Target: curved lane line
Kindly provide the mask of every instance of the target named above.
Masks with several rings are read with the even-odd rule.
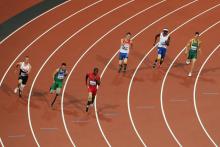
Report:
[[[211,53],[207,58],[203,64],[202,65],[199,71],[195,81],[194,88],[193,96],[194,100],[193,98],[194,102],[194,107],[197,118],[203,130],[209,139],[215,147],[218,147],[217,143],[214,141],[206,129],[201,120],[200,117],[197,106],[196,98],[197,84],[198,80],[202,70],[203,70],[204,67],[207,62],[216,51],[220,48],[220,44],[218,44],[218,45]],[[218,23],[220,22],[219,20]]]
[[[166,1],[167,0],[163,0],[139,12],[127,19],[122,22],[113,28],[105,34],[89,47],[81,56],[74,65],[69,74],[64,85],[61,101],[61,107],[63,122],[66,127],[65,117],[64,116],[64,112],[63,108],[64,108],[63,104],[64,100],[64,95],[66,88],[67,84],[72,73],[78,64],[87,53],[99,42],[110,33],[128,21],[139,15],[144,12],[162,3]],[[101,133],[108,146],[110,147],[111,145],[105,135],[100,124],[98,115],[97,114],[96,102],[95,100],[95,105],[96,117],[97,123]],[[69,135],[68,129],[66,129],[66,130]],[[71,139],[71,138],[72,137],[68,138]]]
[[[137,37],[147,29],[149,28],[156,23],[170,15],[188,6],[198,1],[199,0],[195,0],[191,2],[184,5],[180,7],[175,10],[168,13],[154,22],[143,29],[135,35],[132,39],[135,39]],[[133,122],[132,116],[130,110],[130,103],[128,100],[128,107],[129,117],[131,121],[132,125],[133,128],[137,136],[141,142],[143,146],[147,147],[147,146],[140,135],[135,126]],[[101,77],[103,76],[105,72],[109,65],[116,56],[118,54],[119,50],[112,56],[112,57],[107,64],[103,70],[103,73],[102,71]],[[98,116],[97,111],[96,103],[97,99],[96,97],[95,102],[95,106],[96,116]]]
[[[122,7],[127,5],[128,4],[132,2],[134,2],[134,0],[131,0],[111,10],[97,18],[86,25],[73,34],[67,39],[51,53],[42,65],[40,69],[38,71],[35,77],[31,86],[28,98],[28,107],[27,105],[28,113],[27,112],[29,124],[31,131],[32,135],[38,147],[39,146],[40,146],[35,135],[32,125],[31,121],[30,110],[30,105],[31,97],[34,85],[40,73],[44,67],[53,55],[66,43],[73,37],[75,36],[83,30],[90,26],[92,24],[108,14],[113,12]],[[70,140],[72,144],[74,147],[76,146],[75,143],[71,140]],[[66,126],[64,126],[65,128],[66,130]],[[67,134],[68,136],[69,138],[69,134]]]
[[[166,117],[163,105],[163,91],[165,82],[169,72],[172,67],[174,63],[180,55],[185,49],[184,47],[180,52],[175,58],[170,65],[164,77],[161,88],[160,100],[161,102],[161,109],[165,122],[167,126],[167,127],[172,135],[174,139],[175,139],[178,144],[178,145],[182,147],[182,146],[175,136],[172,130],[171,129],[169,124],[166,118]],[[214,9],[219,6],[220,6],[220,4],[217,5],[199,14],[199,16]],[[201,35],[203,34],[216,25],[215,23],[214,25],[213,25],[209,27],[201,33]],[[197,16],[198,18],[198,15]]]
[[[135,76],[139,68],[146,58],[153,50],[157,45],[157,44],[152,48],[151,48],[147,54],[146,54],[138,65],[134,72],[130,81],[129,87],[128,90],[128,100],[127,98],[128,104],[128,110],[131,121],[131,122],[136,130],[131,113],[130,106],[130,93],[132,84]],[[173,30],[170,34],[171,34],[176,31],[180,28],[193,20],[203,14],[210,10],[211,10],[217,7],[219,5],[215,6],[195,16],[185,22]],[[172,136],[179,146],[182,146],[175,136],[170,127],[168,123],[167,122],[166,117],[164,117],[165,122]],[[138,132],[139,131],[135,132],[138,133]]]
[[[96,2],[89,5],[74,13],[65,18],[64,19],[57,23],[53,26],[40,35],[36,38],[27,46],[21,51],[11,63],[5,72],[0,82],[0,87],[1,87],[4,80],[7,74],[11,68],[21,55],[27,50],[28,50],[31,45],[32,45],[42,37],[49,32],[59,25],[67,20],[72,17],[85,10],[103,1],[104,0],[100,0]]]
[[[0,136],[0,145],[3,147],[4,147],[3,141],[2,140]]]
[[[26,23],[17,29],[5,38],[0,42],[0,44],[1,44],[14,34],[18,31],[20,30],[35,20],[49,12],[52,11],[57,8],[71,1],[72,0],[69,0],[56,6],[51,9],[50,9],[36,17]]]

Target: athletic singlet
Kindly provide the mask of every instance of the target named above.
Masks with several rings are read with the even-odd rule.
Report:
[[[63,80],[65,78],[66,74],[66,70],[59,69],[59,70],[56,75],[56,78],[59,80]]]
[[[123,43],[125,44],[121,45],[120,50],[121,53],[129,53],[129,50],[131,46],[131,40],[125,41],[127,40],[123,39]]]
[[[168,40],[169,36],[170,35],[163,36],[163,32],[161,32],[160,35],[160,39],[158,43],[158,47],[167,48],[166,41]]]
[[[30,69],[30,65],[28,62],[27,66],[24,62],[21,62],[20,65],[20,71],[19,75],[24,77],[29,75],[28,74],[28,73]]]
[[[189,49],[196,51],[198,49],[199,45],[199,41],[196,41],[194,38],[191,42],[191,48]]]

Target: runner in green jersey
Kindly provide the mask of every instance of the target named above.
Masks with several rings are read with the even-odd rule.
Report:
[[[54,81],[51,87],[50,88],[50,92],[51,94],[55,92],[53,91],[56,91],[56,94],[54,99],[51,104],[51,108],[55,102],[58,95],[60,94],[62,86],[63,86],[63,82],[66,76],[67,76],[66,63],[62,63],[60,68],[56,69],[54,73],[53,74],[53,79]]]
[[[190,76],[191,78],[194,67],[195,63],[197,59],[198,54],[201,50],[201,42],[199,38],[199,32],[196,32],[194,38],[190,40],[188,44],[187,45],[185,53],[189,56],[188,57],[186,61],[186,64],[190,64],[192,62],[189,74],[187,75]]]

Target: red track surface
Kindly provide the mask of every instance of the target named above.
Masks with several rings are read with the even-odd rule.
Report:
[[[15,3],[15,1],[11,0],[2,0],[1,3],[0,7],[1,11],[2,12],[3,12],[0,16],[0,23],[2,23],[15,15],[16,15],[21,12],[30,7],[35,5],[36,4],[37,4],[43,0],[19,0],[19,3]]]
[[[99,89],[97,103],[98,113],[102,129],[111,146],[142,146],[130,123],[127,107],[127,95],[129,83],[135,69],[147,51],[151,49],[154,37],[164,26],[172,30],[196,15],[218,4],[218,1],[211,1],[201,0],[182,9],[168,16],[147,29],[134,40],[134,48],[129,57],[128,71],[125,75],[117,73],[118,58],[114,58],[105,72]],[[33,88],[30,101],[30,113],[32,126],[38,142],[42,146],[71,146],[62,121],[60,106],[60,102],[55,103],[55,109],[50,108],[51,97],[48,93],[48,88],[52,81],[51,73],[64,61],[68,63],[69,71],[85,51],[89,47],[104,34],[123,21],[140,11],[160,1],[154,0],[149,1],[137,0],[100,19],[72,38],[55,53],[40,73]],[[116,29],[94,46],[77,66],[68,82],[64,99],[64,116],[70,136],[77,146],[107,146],[98,127],[94,110],[90,109],[88,114],[84,112],[87,98],[87,89],[84,84],[84,77],[87,72],[91,71],[94,66],[98,66],[101,72],[114,54],[118,49],[121,37],[128,31],[135,34],[164,15],[192,1],[189,0],[181,1],[168,0],[136,17]],[[25,55],[30,55],[33,69],[23,98],[19,100],[13,92],[17,77],[12,68],[8,73],[0,90],[1,99],[0,104],[1,123],[0,128],[0,136],[6,146],[32,146],[36,144],[31,133],[27,115],[27,97],[34,78],[44,62],[53,51],[69,37],[84,26],[105,13],[129,1],[117,1],[104,0],[98,4],[72,17],[48,33],[31,46],[18,61],[22,60]],[[220,20],[220,7],[206,13],[179,29],[171,35],[171,43],[165,63],[161,70],[152,70],[151,64],[156,55],[154,50],[148,57],[149,61],[144,63],[136,75],[131,90],[131,110],[135,125],[145,143],[150,146],[178,146],[168,130],[163,118],[160,107],[160,93],[162,81],[170,63],[191,37],[196,30],[201,32],[216,22]],[[168,122],[174,133],[183,146],[197,147],[212,145],[200,126],[196,116],[193,104],[193,88],[195,80],[196,72],[192,78],[187,77],[188,68],[184,63],[186,57],[182,54],[170,71],[164,86],[164,106]],[[1,78],[11,61],[30,43],[38,36],[58,22],[75,12],[95,2],[94,0],[72,1],[44,15],[17,32],[0,45],[2,53],[0,57]],[[197,94],[199,114],[206,127],[216,142],[220,144],[219,109],[219,95],[204,95],[203,92],[213,92],[220,93],[219,84],[219,50],[205,67],[203,74],[199,80]],[[196,71],[219,42],[218,36],[220,25],[216,25],[202,36],[202,53],[196,65]],[[80,123],[75,121],[84,121]]]

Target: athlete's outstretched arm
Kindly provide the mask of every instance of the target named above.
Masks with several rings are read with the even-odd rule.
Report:
[[[154,47],[157,41],[157,39],[160,35],[161,34],[157,34],[155,37],[155,39],[153,45]]]

